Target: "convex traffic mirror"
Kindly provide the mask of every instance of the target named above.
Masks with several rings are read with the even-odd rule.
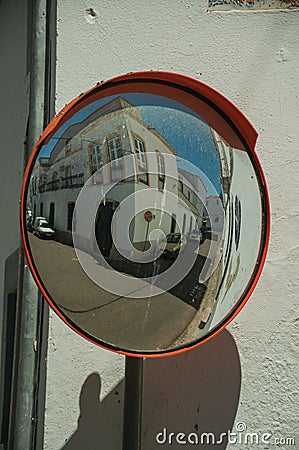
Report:
[[[204,341],[224,327],[238,312],[251,294],[262,268],[267,247],[269,223],[268,198],[263,174],[254,149],[257,134],[244,116],[223,96],[202,83],[181,75],[158,72],[144,72],[122,76],[100,84],[71,102],[56,116],[43,133],[33,152],[26,171],[21,202],[21,219],[23,239],[27,257],[36,282],[50,305],[68,325],[94,343],[129,355],[152,356],[183,351]]]

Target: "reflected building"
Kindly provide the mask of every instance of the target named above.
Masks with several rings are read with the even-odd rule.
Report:
[[[262,223],[262,214],[259,197],[260,197],[259,188],[250,159],[245,151],[231,148],[215,131],[211,129],[215,145],[218,151],[221,163],[221,171],[220,175],[225,223],[223,230],[223,242],[222,255],[218,269],[218,281],[215,296],[215,306],[205,328],[206,331],[217,324],[235,304],[236,300],[240,297],[250,277],[253,263],[257,260],[260,242],[257,238],[260,234]],[[206,202],[213,202],[216,208],[217,198],[207,196]],[[217,219],[217,213],[211,218]]]
[[[208,230],[209,236],[212,240],[220,241],[222,237],[224,226],[225,219],[222,208],[222,200],[220,196],[208,195],[206,198],[204,219],[203,219],[206,230]],[[209,210],[209,214],[207,213],[207,209]],[[211,233],[212,228],[213,232]]]
[[[56,141],[52,138],[48,157],[39,157],[32,174],[29,192],[29,203],[33,217],[42,216],[48,220],[50,226],[55,229],[57,241],[72,245],[72,222],[76,200],[83,186],[87,183],[91,198],[97,198],[92,192],[98,192],[100,186],[104,186],[107,192],[103,201],[98,206],[95,226],[98,245],[104,256],[109,257],[113,252],[113,241],[111,231],[112,218],[119,204],[130,195],[150,188],[155,189],[156,205],[163,205],[163,197],[166,191],[172,195],[172,200],[168,200],[168,214],[160,207],[151,210],[153,220],[149,225],[145,222],[143,213],[133,214],[134,218],[130,227],[130,239],[137,250],[144,250],[144,246],[152,229],[160,228],[166,234],[179,232],[186,234],[202,226],[207,190],[200,177],[179,167],[176,152],[162,136],[152,127],[143,121],[140,109],[121,97],[117,97],[97,110],[80,122],[69,126]],[[117,221],[114,224],[114,235],[118,236],[119,245],[126,241],[122,237],[123,231]],[[126,166],[127,162],[123,157],[132,156],[130,171]],[[84,248],[91,238],[87,234],[86,243],[82,242]],[[141,208],[136,199],[136,210]]]

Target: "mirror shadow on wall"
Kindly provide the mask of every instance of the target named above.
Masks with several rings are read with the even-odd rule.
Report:
[[[238,406],[241,382],[241,370],[238,352],[234,341],[229,332],[225,330],[214,338],[198,348],[184,354],[166,358],[148,359],[144,361],[142,445],[143,450],[153,450],[165,447],[176,450],[183,447],[172,439],[172,445],[168,444],[169,434],[183,432],[194,441],[197,435],[200,443],[201,433],[213,433],[216,440],[222,439],[221,443],[213,445],[211,440],[208,446],[205,436],[200,448],[207,450],[213,448],[223,450],[227,447],[227,437],[221,438],[221,434],[233,429],[234,420]],[[61,450],[80,450],[84,448],[90,450],[121,450],[121,437],[123,401],[123,383],[121,383],[102,400],[98,401],[101,387],[101,379],[99,374],[93,373],[86,379],[80,394],[78,428],[70,437],[64,437],[67,441]],[[155,441],[158,434],[161,443],[166,435],[167,442],[163,446]]]
[[[196,342],[221,323],[236,305],[251,279],[259,254],[262,236],[262,211],[260,185],[247,151],[233,148],[198,115],[180,103],[158,95],[130,93],[98,100],[84,107],[62,124],[49,141],[41,147],[31,171],[27,192],[26,219],[28,245],[41,282],[58,310],[68,321],[103,345],[126,351],[150,353],[176,350]]]

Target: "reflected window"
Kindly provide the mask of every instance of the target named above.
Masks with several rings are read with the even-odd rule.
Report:
[[[145,151],[145,147],[144,142],[140,139],[138,137],[134,136],[134,145],[137,162],[137,166],[138,172],[139,181],[144,183],[149,185],[147,163]]]
[[[65,150],[65,154],[67,154],[71,152],[71,139],[67,139],[66,141]]]
[[[72,223],[74,210],[75,206],[75,202],[69,202],[67,206],[67,230],[70,231],[72,230]]]
[[[170,233],[175,233],[176,227],[176,214],[172,214],[171,224]]]
[[[64,179],[62,184],[62,188],[72,188],[77,187],[78,178],[77,174],[74,173],[74,167],[73,165],[69,165],[65,167],[65,179]],[[79,175],[82,176],[82,174]]]
[[[100,150],[100,146],[97,144],[93,144],[95,145],[91,145],[89,149],[90,161],[90,175],[92,175],[98,170],[102,167],[102,162]]]
[[[52,228],[54,228],[55,216],[55,203],[53,202],[50,203],[49,212],[49,226]]]
[[[52,190],[58,190],[59,188],[59,177],[58,172],[55,171],[52,176],[52,186],[49,187],[52,187]]]
[[[109,138],[107,141],[109,156],[109,161],[111,162],[111,166],[113,167],[117,167],[121,165],[121,161],[120,159],[122,156],[122,152],[120,138],[119,136],[114,136],[116,137]]]
[[[72,173],[73,166],[69,165],[67,167],[66,165],[65,172],[67,177],[69,177],[73,174]]]
[[[107,139],[108,157],[108,161],[110,164],[110,178],[112,182],[119,180],[123,177],[123,159],[122,161],[123,152],[121,144],[121,140],[119,135],[115,135]]]
[[[40,205],[40,216],[43,216],[43,202],[41,202]]]
[[[192,230],[193,223],[193,219],[191,215],[190,217],[189,232],[193,231]]]
[[[47,176],[46,174],[42,174],[39,180],[39,192],[41,192],[41,193],[46,191],[47,189],[46,190],[47,184]]]
[[[157,151],[157,159],[158,177],[158,189],[163,190],[164,190],[165,182],[165,161],[164,157],[161,153]]]

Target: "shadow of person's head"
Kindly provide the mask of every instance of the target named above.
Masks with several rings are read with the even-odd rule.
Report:
[[[79,420],[86,420],[92,417],[96,420],[100,409],[100,405],[101,381],[100,375],[98,373],[94,372],[87,377],[81,389],[79,404],[80,408],[80,416]]]
[[[110,392],[108,396],[101,401],[100,397],[101,391],[101,378],[99,374],[95,372],[88,376],[82,386],[79,400],[80,412],[78,420],[78,428],[68,440],[61,450],[99,450],[116,449],[121,448],[122,407],[121,400],[122,386],[119,385]]]

